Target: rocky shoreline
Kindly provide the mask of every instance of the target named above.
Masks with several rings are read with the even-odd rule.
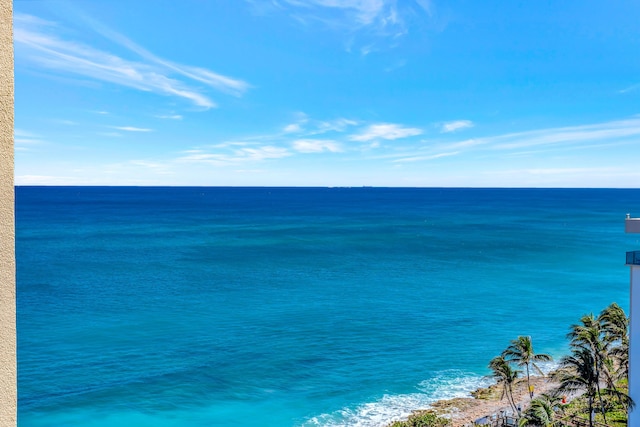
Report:
[[[455,398],[436,401],[427,408],[415,411],[417,413],[428,411],[451,419],[452,423],[452,427],[464,427],[472,425],[474,421],[485,416],[490,416],[504,410],[510,412],[511,410],[507,401],[502,395],[502,391],[501,386],[495,384],[485,388],[481,388],[471,393],[473,397],[463,398]],[[525,378],[521,379],[514,384],[513,390],[515,401],[521,406],[523,410],[528,406],[530,399]],[[559,385],[547,378],[539,377],[531,377],[531,382],[534,387],[534,396],[548,391]]]

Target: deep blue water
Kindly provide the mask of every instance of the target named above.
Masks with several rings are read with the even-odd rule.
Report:
[[[597,312],[613,301],[628,309],[629,273],[623,262],[626,250],[640,249],[638,235],[624,235],[624,213],[640,213],[640,190],[568,189],[235,188],[35,187],[16,187],[16,218],[19,426],[379,426],[437,398],[465,395],[485,381],[487,362],[519,335],[532,335],[536,351],[560,356],[567,351],[566,331],[583,313]]]

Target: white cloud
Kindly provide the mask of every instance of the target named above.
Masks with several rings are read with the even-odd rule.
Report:
[[[618,93],[622,93],[621,94],[635,91],[640,89],[640,83],[638,83],[633,85],[632,85],[618,91]]]
[[[73,120],[59,119],[55,119],[51,121],[58,124],[60,124],[70,126],[74,126],[78,125],[78,122],[72,121]]]
[[[251,0],[247,0],[260,15],[268,11],[288,13],[289,17],[305,26],[318,24],[332,30],[344,33],[348,38],[345,49],[350,53],[354,44],[360,45],[355,50],[364,56],[371,52],[380,50],[381,43],[386,48],[397,46],[399,37],[403,36],[408,33],[410,25],[419,20],[417,28],[423,28],[423,21],[433,16],[433,9],[430,0],[406,0],[402,2],[395,0],[281,0],[270,3]],[[386,38],[389,42],[383,43]]]
[[[335,153],[342,151],[339,145],[335,141],[327,140],[301,139],[293,142],[293,149],[299,152],[304,153],[320,153],[326,151]]]
[[[408,157],[397,159],[392,162],[396,163],[401,163],[412,162],[432,160],[440,158],[454,156],[460,154],[459,150],[454,152],[448,152],[435,154],[431,155],[421,156],[416,156]]]
[[[18,138],[14,138],[14,143],[17,145],[31,145],[43,143],[40,139],[37,139],[20,137]]]
[[[60,72],[80,75],[94,79],[153,93],[185,99],[200,107],[211,108],[217,105],[200,89],[192,86],[187,79],[205,84],[217,90],[239,96],[249,88],[248,83],[207,70],[203,68],[179,64],[157,57],[119,34],[107,29],[98,23],[92,21],[92,27],[101,34],[127,48],[140,56],[141,61],[131,61],[106,51],[100,50],[79,42],[64,39],[55,32],[61,32],[56,25],[32,16],[17,13],[14,17],[14,37],[16,58],[21,63],[30,63]],[[187,78],[182,80],[177,77]]]
[[[283,131],[287,133],[294,133],[299,132],[302,130],[302,126],[301,125],[297,123],[292,123],[294,124],[290,124],[284,127]]]
[[[244,147],[247,146],[256,145],[257,144],[253,143],[242,141],[226,141],[221,143],[208,145],[207,144],[206,148],[212,148],[216,149],[225,148]],[[193,150],[191,151],[198,152],[202,152],[202,150]]]
[[[145,168],[153,170],[160,173],[170,173],[167,167],[167,164],[163,163],[145,160],[132,160],[127,163],[133,166]]]
[[[440,148],[448,151],[461,150],[475,150],[479,149],[509,152],[517,150],[517,154],[535,155],[543,151],[560,150],[584,150],[608,146],[630,144],[638,144],[640,136],[640,117],[634,117],[629,119],[592,124],[542,129],[491,136],[473,138],[439,145]]]
[[[203,83],[220,91],[239,96],[249,89],[250,85],[242,80],[233,78],[199,67],[184,65],[173,62],[159,57],[134,42],[123,35],[112,30],[99,22],[92,19],[85,15],[80,15],[81,19],[87,22],[90,27],[108,39],[119,44],[136,53],[145,59],[151,62],[164,67],[182,75]]]
[[[308,136],[322,134],[330,132],[344,132],[349,127],[360,124],[355,120],[344,118],[340,118],[324,121],[310,119],[305,113],[298,113],[298,120],[284,127],[283,130],[286,133],[302,133]]]
[[[31,132],[23,130],[23,129],[14,128],[14,137],[20,137],[33,138],[37,137],[37,135]]]
[[[318,122],[317,129],[315,133],[323,133],[332,131],[339,132],[343,132],[349,127],[358,125],[359,123],[358,121],[344,118],[339,118],[334,120]]]
[[[265,147],[253,148],[243,148],[235,152],[242,158],[246,158],[251,160],[255,160],[276,159],[286,157],[292,155],[287,149],[279,147],[269,146],[263,146]]]
[[[292,153],[285,148],[270,146],[263,146],[254,148],[250,147],[246,147],[235,149],[225,153],[212,153],[201,150],[189,150],[185,152],[187,155],[177,159],[178,162],[197,163],[202,163],[220,166],[231,165],[248,162],[257,162],[269,159],[277,159],[290,156]]]
[[[398,8],[396,0],[287,0],[283,0],[287,5],[300,9],[306,9],[312,12],[317,12],[322,9],[329,10],[333,10],[344,13],[345,17],[353,24],[360,26],[365,26],[376,25],[382,27],[397,26],[402,25],[401,13]],[[417,0],[406,4],[414,9],[419,9],[431,15],[431,8],[430,1],[426,0]]]
[[[494,137],[479,139],[478,143],[491,145],[491,148],[504,150],[519,149],[538,146],[563,144],[568,145],[581,144],[585,142],[599,141],[612,142],[616,140],[640,136],[640,118],[635,118],[624,120],[614,121],[596,124],[564,127],[514,133]]]
[[[304,127],[309,121],[308,115],[303,112],[297,112],[293,115],[295,116],[295,121],[285,126],[282,130],[286,133],[298,133],[304,131]]]
[[[351,140],[364,142],[377,139],[393,140],[423,134],[422,130],[418,128],[412,128],[406,127],[396,124],[379,124],[371,125],[361,133],[350,136]]]
[[[535,175],[547,175],[570,174],[585,174],[605,172],[611,172],[616,170],[612,168],[534,168],[517,171]]]
[[[469,128],[474,126],[473,122],[466,120],[458,120],[456,121],[446,122],[441,125],[441,133],[448,133],[457,131],[463,129]]]
[[[385,3],[383,0],[295,0],[285,0],[283,1],[291,6],[300,8],[313,9],[322,8],[337,9],[352,14],[353,18],[359,23],[365,25],[371,24],[375,20],[378,15],[382,14]]]
[[[121,126],[119,127],[117,126],[113,128],[120,130],[131,132],[152,132],[153,130],[154,129],[145,128],[141,128],[130,126]]]
[[[72,183],[87,184],[82,182],[79,182],[77,178],[73,177],[65,176],[41,175],[15,175],[15,185],[69,185]]]
[[[371,44],[372,45],[367,45],[360,48],[360,53],[362,56],[366,56],[372,52],[375,52],[377,49]]]
[[[162,119],[177,120],[182,120],[184,116],[176,114],[171,114],[173,115],[159,115],[155,117]]]
[[[37,134],[20,129],[14,129],[14,149],[18,151],[29,151],[31,146],[36,145],[42,144],[43,142]]]

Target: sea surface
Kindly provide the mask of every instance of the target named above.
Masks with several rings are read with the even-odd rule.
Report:
[[[487,363],[519,335],[532,335],[535,350],[559,357],[568,352],[566,332],[583,314],[599,311],[614,300],[628,311],[629,271],[625,264],[625,251],[640,249],[640,235],[624,235],[625,213],[640,214],[640,190],[572,189],[242,188],[16,187],[16,223],[19,426],[253,427],[382,426],[440,398],[463,396],[488,381]]]

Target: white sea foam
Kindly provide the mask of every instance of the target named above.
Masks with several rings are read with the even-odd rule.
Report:
[[[559,360],[555,359],[553,361],[547,362],[537,362],[536,365],[540,368],[542,372],[546,375],[553,371],[558,369],[560,367],[560,363]],[[537,371],[531,371],[532,375],[537,375]]]
[[[349,408],[345,408],[330,414],[323,414],[312,418],[303,423],[300,427],[377,427],[386,425],[394,421],[405,419],[415,410],[429,408],[430,404],[438,400],[459,397],[470,397],[470,392],[480,387],[485,387],[492,383],[492,380],[471,373],[453,370],[446,370],[438,373],[431,378],[423,381],[416,387],[420,392],[406,394],[392,395],[385,395],[377,401],[365,403]]]

